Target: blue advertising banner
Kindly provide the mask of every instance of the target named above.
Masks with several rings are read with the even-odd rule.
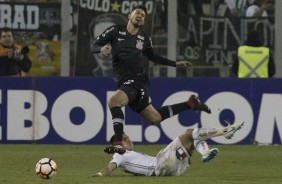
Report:
[[[211,144],[280,144],[282,132],[282,79],[256,79],[214,78],[153,78],[150,83],[149,90],[153,105],[158,109],[162,106],[186,101],[191,94],[199,95],[200,99],[210,106],[213,113],[209,114],[202,112],[186,111],[164,121],[158,126],[152,126],[136,113],[127,107],[123,108],[125,115],[125,130],[135,143],[145,144],[150,143],[165,144],[169,142],[188,128],[205,127],[220,127],[228,125],[224,121],[232,122],[244,121],[245,125],[232,140],[227,140],[221,137],[210,139]],[[50,78],[46,77],[30,78],[8,78],[1,78],[0,85],[0,142],[5,144],[12,143],[71,144],[106,144],[113,133],[111,114],[107,106],[107,101],[116,89],[115,83],[110,78],[76,77],[71,78],[67,77]]]

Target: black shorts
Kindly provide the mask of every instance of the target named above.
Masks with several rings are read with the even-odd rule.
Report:
[[[119,89],[126,93],[128,97],[129,101],[129,103],[128,104],[131,109],[136,112],[139,113],[143,110],[149,105],[151,104],[150,98],[149,97],[147,93],[147,86],[148,86],[147,82],[132,80],[128,80],[119,86]]]

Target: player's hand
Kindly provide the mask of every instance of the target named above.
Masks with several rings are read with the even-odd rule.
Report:
[[[193,65],[191,62],[187,61],[176,61],[176,67],[192,67]]]
[[[95,174],[90,177],[99,177],[103,176],[101,172],[99,172]]]
[[[100,51],[102,55],[106,57],[110,55],[111,53],[112,48],[110,44],[106,44],[106,45],[102,47]]]

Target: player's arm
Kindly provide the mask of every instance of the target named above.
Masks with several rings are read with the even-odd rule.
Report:
[[[163,65],[171,66],[176,67],[191,67],[192,65],[192,63],[188,61],[173,61],[160,56],[154,53],[153,48],[147,48],[147,49],[143,51],[143,54],[148,58],[155,63],[157,63]]]
[[[115,172],[115,170],[117,167],[116,163],[112,163],[112,162],[110,163],[99,172],[92,176],[96,177],[103,176],[109,176],[114,170]]]
[[[113,33],[116,28],[113,26],[112,26],[107,29],[99,36],[94,40],[90,40],[90,52],[95,53],[100,53],[100,52],[104,54],[103,51],[103,49],[107,48],[106,50],[108,50],[108,49],[107,45],[109,45],[109,42],[110,44],[113,37]]]

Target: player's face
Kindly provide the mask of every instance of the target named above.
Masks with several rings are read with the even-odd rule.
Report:
[[[14,43],[14,41],[13,36],[11,31],[5,32],[3,31],[1,34],[1,38],[0,40],[3,45],[8,47],[12,47]]]
[[[144,10],[140,9],[135,9],[134,11],[130,13],[128,17],[131,24],[133,24],[133,26],[137,28],[138,27],[140,27],[144,25],[145,19],[145,14]]]
[[[124,148],[128,150],[133,150],[133,144],[130,138],[128,138],[130,137],[125,134],[123,134],[123,136],[122,143]]]

